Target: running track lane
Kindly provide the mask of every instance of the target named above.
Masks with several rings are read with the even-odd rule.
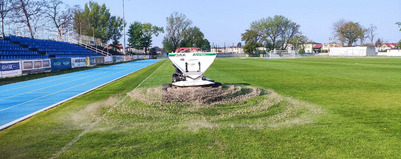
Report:
[[[48,77],[16,83],[0,86],[0,130],[1,130],[32,116],[40,112],[51,108],[71,99],[95,89],[113,81],[123,77],[160,61],[160,59],[153,59],[149,60],[144,60],[120,64],[71,73]]]

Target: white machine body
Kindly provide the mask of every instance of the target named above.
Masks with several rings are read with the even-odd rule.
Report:
[[[192,52],[190,53],[171,53],[169,54],[169,58],[172,62],[174,66],[182,72],[182,76],[183,76],[185,80],[177,81],[173,81],[172,85],[179,86],[193,86],[210,85],[215,83],[201,75],[209,68],[214,61],[216,57],[216,53],[206,52]]]

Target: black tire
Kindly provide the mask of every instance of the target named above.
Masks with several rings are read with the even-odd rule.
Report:
[[[177,82],[178,75],[177,74],[173,74],[172,77],[172,83]]]
[[[172,87],[172,84],[168,83],[164,84],[163,83],[162,89],[163,91],[167,91],[167,89]]]

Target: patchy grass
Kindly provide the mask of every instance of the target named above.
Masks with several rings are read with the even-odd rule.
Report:
[[[169,83],[174,69],[169,62],[161,62],[102,88],[73,100],[51,110],[39,114],[0,133],[0,158],[49,158],[58,152],[74,138],[80,134],[92,124],[97,121],[96,125],[86,133],[74,144],[58,157],[63,158],[164,158],[231,158],[235,157],[260,158],[399,158],[401,150],[401,99],[401,80],[401,64],[399,59],[351,58],[305,58],[301,59],[217,59],[205,76],[224,84],[238,84],[234,87],[244,87],[234,97],[249,93],[251,88],[260,88],[266,91],[262,95],[231,103],[220,103],[207,105],[188,103],[162,103],[159,88],[163,83]],[[137,90],[132,91],[141,81],[159,67],[163,66],[154,74]],[[127,92],[129,97],[122,100]],[[230,90],[230,86],[223,89]],[[115,104],[122,101],[120,105]]]

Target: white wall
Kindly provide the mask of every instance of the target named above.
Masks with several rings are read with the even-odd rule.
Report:
[[[387,50],[386,56],[401,56],[401,50],[397,50],[399,49],[395,50]]]
[[[330,56],[374,56],[376,55],[374,47],[336,47],[334,48],[330,48],[329,55]]]

